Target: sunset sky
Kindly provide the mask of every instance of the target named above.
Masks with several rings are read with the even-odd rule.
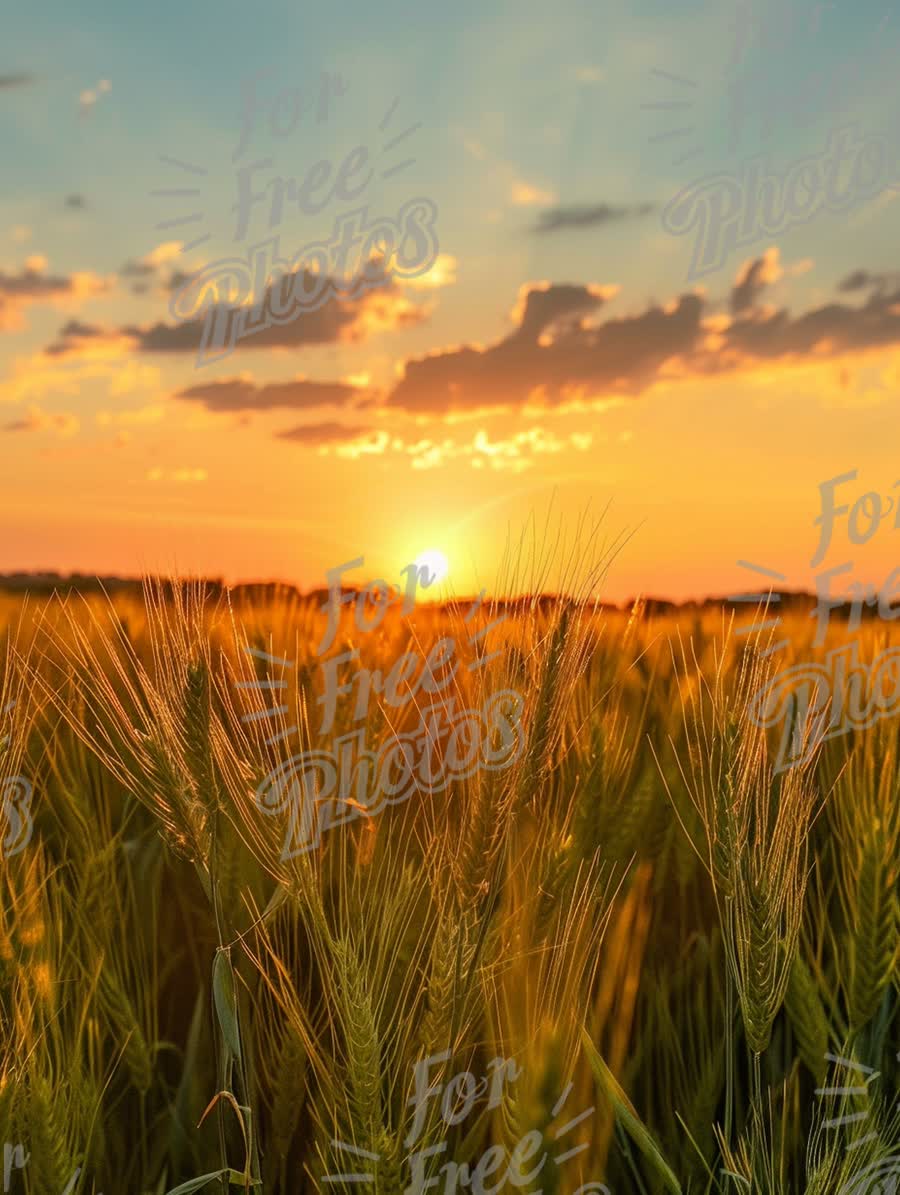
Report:
[[[639,592],[679,599],[754,586],[740,559],[783,573],[790,588],[812,584],[820,482],[856,468],[859,478],[839,492],[850,503],[867,490],[900,497],[900,144],[896,71],[900,18],[884,3],[576,1],[435,5],[205,1],[147,6],[52,1],[7,10],[0,64],[0,443],[3,489],[0,573],[36,569],[126,574],[175,569],[226,578],[322,584],[327,567],[364,555],[367,573],[393,579],[423,549],[444,551],[458,592],[491,584],[506,536],[549,509],[571,526],[585,510],[603,516],[609,537],[628,536],[611,569],[604,596],[619,602]],[[358,260],[326,304],[241,340],[214,361],[198,361],[204,315],[173,316],[169,301],[196,275],[278,237],[278,254],[301,271],[304,246],[328,241],[340,219],[393,220],[411,200],[436,213],[429,271],[399,278],[396,261]],[[856,577],[880,584],[895,565],[900,538],[890,517],[863,547],[837,533],[826,565],[853,559]],[[748,199],[754,159],[775,178],[752,215]],[[239,236],[240,179],[262,193]],[[776,228],[784,177],[799,222]],[[270,226],[273,179],[284,179],[282,220]],[[249,142],[239,149],[251,89],[259,105]],[[674,224],[707,213],[707,238]],[[380,284],[350,287],[363,269]],[[713,265],[691,271],[702,248]],[[757,221],[768,205],[772,233]]]

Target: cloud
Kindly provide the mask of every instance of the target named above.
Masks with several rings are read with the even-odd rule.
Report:
[[[32,432],[48,430],[64,437],[70,437],[78,431],[80,424],[78,419],[74,414],[61,412],[53,414],[49,414],[36,407],[29,407],[26,414],[15,420],[3,425],[2,430],[6,432]]]
[[[458,442],[451,437],[440,439],[421,437],[411,440],[380,430],[350,427],[338,423],[330,422],[299,427],[279,434],[278,438],[294,440],[316,447],[321,455],[332,455],[351,460],[367,455],[387,455],[406,456],[412,469],[427,470],[441,467],[452,461],[468,460],[472,468],[519,473],[533,466],[540,457],[572,450],[586,452],[594,440],[591,433],[574,433],[562,438],[537,426],[499,439],[492,439],[485,429],[479,429],[469,441]]]
[[[171,274],[164,285],[165,290],[170,293],[180,290],[190,279],[191,275],[179,269],[175,269]]]
[[[321,450],[326,453],[330,451],[343,458],[355,460],[362,456],[380,456],[386,453],[391,442],[391,435],[385,431],[374,431],[368,434],[343,444],[336,444],[333,449],[326,447]]]
[[[0,296],[18,299],[26,298],[36,300],[42,297],[59,295],[69,293],[72,288],[71,279],[63,276],[51,276],[46,274],[46,259],[36,254],[27,260],[22,271],[17,274],[10,274],[0,271]]]
[[[160,293],[164,294],[175,290],[188,281],[190,276],[178,270],[171,270],[168,280],[160,279],[162,268],[179,255],[183,247],[181,241],[163,242],[141,258],[128,260],[119,269],[120,276],[131,283],[129,288],[132,294],[141,295],[150,292],[152,282],[159,280]]]
[[[511,202],[517,206],[532,206],[553,203],[556,196],[551,192],[542,190],[526,182],[520,180],[513,182],[511,190]]]
[[[0,90],[9,90],[29,85],[35,81],[35,76],[29,73],[0,74]]]
[[[43,304],[58,305],[73,301],[83,301],[110,288],[106,280],[87,272],[66,276],[46,274],[47,260],[38,254],[26,259],[24,267],[18,274],[10,274],[0,270],[0,329],[17,328],[21,326],[20,312],[26,305]]]
[[[737,362],[744,365],[781,358],[810,356],[833,357],[845,353],[900,343],[900,292],[889,295],[872,296],[862,308],[855,308],[838,303],[828,303],[794,318],[784,309],[733,322],[727,333],[727,348],[737,354]]]
[[[83,90],[79,96],[79,107],[82,118],[87,117],[92,111],[101,96],[111,91],[111,84],[109,80],[105,79],[101,79],[94,88]]]
[[[368,393],[364,388],[341,382],[324,382],[299,379],[258,386],[247,378],[234,378],[190,387],[175,394],[174,398],[202,403],[207,410],[217,412],[239,412],[284,409],[307,409],[325,406],[348,406]]]
[[[84,210],[87,206],[87,201],[83,195],[75,193],[67,196],[64,202],[67,209],[74,210]]]
[[[534,427],[494,441],[484,429],[478,430],[470,441],[459,444],[448,438],[437,442],[427,439],[406,445],[395,441],[393,447],[408,454],[413,469],[425,470],[443,466],[452,460],[467,459],[473,469],[489,468],[496,471],[523,472],[533,467],[541,456],[558,454],[568,450],[585,451],[591,446],[594,437],[589,433],[573,433],[566,437],[560,437],[539,427]]]
[[[756,306],[741,310],[728,326],[718,352],[699,355],[693,364],[699,370],[742,368],[778,359],[795,360],[806,358],[817,361],[900,343],[900,282],[889,283],[889,275],[879,279],[867,275],[866,286],[878,285],[877,293],[871,294],[860,307],[838,302],[828,302],[795,316],[787,309],[762,309]],[[777,262],[770,250],[765,259],[759,259],[746,274],[764,277],[753,267]],[[855,271],[857,283],[864,272]]]
[[[521,289],[511,317],[519,326],[519,335],[528,338],[536,338],[548,328],[597,309],[606,301],[615,296],[615,288],[603,288],[566,284],[543,284]]]
[[[101,330],[96,327],[77,320],[70,320],[61,328],[60,335],[68,337],[88,338],[101,335]]]
[[[875,289],[883,290],[887,287],[895,287],[900,286],[900,273],[874,273],[864,269],[857,269],[841,280],[838,286],[838,290],[843,293],[850,293],[858,291]]]
[[[731,310],[735,313],[740,313],[754,306],[757,299],[766,287],[778,281],[783,275],[779,260],[779,252],[777,248],[771,248],[760,258],[746,262],[739,268],[731,294]]]
[[[602,203],[594,205],[574,205],[553,208],[540,214],[532,230],[536,234],[544,234],[565,229],[600,227],[612,223],[643,217],[653,212],[657,205],[650,203],[623,205],[613,205]]]
[[[900,344],[900,281],[879,286],[860,306],[828,301],[798,314],[759,302],[765,288],[785,275],[775,249],[743,264],[727,297],[730,313],[698,293],[686,293],[622,316],[604,318],[610,288],[570,284],[532,284],[523,288],[514,316],[516,328],[504,338],[486,347],[470,342],[407,360],[385,406],[421,415],[471,414],[481,409],[539,407],[638,395],[659,382],[674,383],[756,369],[777,360],[796,365]]]
[[[158,266],[170,262],[180,255],[183,248],[183,243],[179,241],[168,241],[160,244],[141,260],[153,266]]]
[[[312,311],[302,311],[289,323],[272,325],[236,342],[235,350],[294,349],[309,345],[345,342],[359,342],[378,332],[417,325],[427,318],[428,311],[404,298],[398,286],[385,280],[384,284],[364,292],[356,298],[347,298],[332,294],[326,303]],[[159,322],[143,326],[130,325],[104,329],[92,327],[89,334],[117,342],[125,337],[133,351],[151,353],[196,354],[202,347],[205,319],[191,319],[178,323]],[[82,348],[80,336],[62,329],[57,340],[45,350],[52,355],[78,354]],[[232,304],[220,303],[214,307],[215,317],[226,324],[233,320],[246,318],[247,309]],[[158,262],[150,262],[150,257],[126,264],[129,278],[149,277]],[[288,275],[277,285],[285,288],[301,271],[306,294],[317,286],[317,277],[304,269]],[[274,286],[268,286],[263,301],[268,310]]]
[[[150,276],[156,273],[160,267],[178,256],[183,248],[181,241],[171,241],[162,243],[141,258],[129,260],[121,267],[120,272],[124,277],[143,277]]]
[[[364,427],[355,427],[327,421],[315,424],[302,425],[277,433],[276,438],[318,447],[332,445],[358,439],[361,436],[369,434],[372,429]]]
[[[863,269],[859,269],[854,271],[840,282],[837,289],[842,292],[850,292],[866,288],[877,283],[880,276],[873,275]]]
[[[795,267],[784,268],[775,248],[740,265],[731,288],[716,300],[701,293],[685,293],[614,315],[610,306],[618,288],[596,284],[536,282],[522,287],[512,311],[510,332],[492,344],[463,343],[408,360],[390,394],[378,395],[365,374],[326,382],[299,377],[279,382],[256,383],[248,374],[188,387],[173,396],[214,415],[274,411],[318,412],[328,408],[347,413],[348,424],[337,418],[301,424],[273,433],[276,438],[350,460],[369,455],[405,455],[414,469],[429,469],[463,457],[476,469],[522,471],[544,455],[582,449],[591,442],[589,431],[564,438],[538,427],[493,439],[483,430],[463,444],[450,437],[408,439],[394,431],[356,425],[353,415],[368,423],[367,407],[377,406],[377,415],[471,416],[484,409],[519,410],[532,417],[555,407],[625,401],[662,382],[671,385],[756,370],[780,360],[795,369],[820,371],[823,361],[833,360],[835,378],[854,368],[852,355],[900,344],[900,279],[891,283],[891,275],[855,270],[837,284],[837,291],[862,293],[860,302],[825,301],[800,312],[763,302],[770,285],[797,272]],[[89,353],[92,343],[107,344],[106,330],[74,319],[63,327],[62,338]],[[151,423],[162,415],[158,403],[130,412],[97,414],[101,427]],[[64,429],[41,414],[31,413],[6,430]],[[891,378],[874,387],[869,379],[866,402],[882,402],[894,391]],[[848,385],[834,384],[833,401],[846,404]],[[47,276],[32,261],[27,286]],[[37,394],[23,391],[11,396],[33,400]],[[126,365],[143,369],[142,362],[128,359]]]
[[[507,337],[486,349],[464,345],[407,362],[402,377],[389,396],[390,405],[418,413],[442,413],[521,404],[531,396],[552,404],[618,387],[631,391],[650,381],[667,358],[692,351],[701,334],[702,299],[694,295],[684,295],[664,309],[654,305],[639,315],[622,317],[600,325],[590,321],[615,291],[597,286],[546,284],[523,288],[517,310],[518,327]]]
[[[450,254],[440,253],[429,271],[422,275],[404,280],[404,285],[412,289],[423,290],[437,289],[455,284],[458,260]]]
[[[57,340],[44,348],[43,352],[45,357],[70,362],[83,358],[107,359],[123,357],[133,352],[134,344],[133,338],[113,328],[109,328],[76,320],[70,320],[60,329]]]

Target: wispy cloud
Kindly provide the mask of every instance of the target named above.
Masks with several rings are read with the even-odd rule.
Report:
[[[533,229],[535,233],[543,234],[568,229],[593,228],[626,220],[639,218],[649,215],[655,210],[656,204],[646,203],[626,205],[615,205],[601,203],[594,205],[575,205],[556,207],[541,213]]]
[[[0,90],[8,90],[29,85],[35,81],[35,76],[29,73],[14,73],[10,74],[0,74]]]
[[[300,378],[283,382],[258,385],[248,378],[240,377],[190,387],[176,393],[176,399],[202,403],[208,411],[231,413],[283,409],[307,409],[328,406],[348,406],[368,394],[364,388],[342,382],[323,382]]]
[[[779,250],[774,247],[765,252],[760,258],[747,262],[739,269],[735,284],[732,290],[730,304],[733,313],[740,313],[752,307],[763,290],[781,279],[783,273],[779,258]]]
[[[336,422],[325,421],[320,423],[299,426],[277,433],[276,438],[319,447],[352,441],[370,433],[372,429],[364,427],[346,425]]]
[[[74,435],[78,430],[80,425],[79,420],[74,414],[62,412],[50,414],[43,411],[36,407],[30,407],[25,415],[4,425],[2,429],[5,432],[28,432],[51,431],[58,435],[66,437]]]
[[[279,434],[279,438],[294,440],[319,449],[321,455],[333,454],[346,459],[354,459],[368,455],[393,455],[407,458],[411,467],[418,470],[429,470],[442,467],[454,461],[467,461],[472,468],[519,473],[531,468],[540,457],[571,450],[588,451],[593,441],[593,434],[575,432],[563,438],[538,426],[494,440],[485,429],[480,429],[468,440],[460,442],[449,436],[438,439],[427,437],[409,439],[384,431],[350,427],[339,423],[323,423],[300,427]]]

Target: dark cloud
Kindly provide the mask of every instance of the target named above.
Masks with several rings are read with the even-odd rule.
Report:
[[[875,289],[882,290],[886,287],[900,287],[900,276],[897,272],[891,273],[873,273],[864,269],[856,269],[839,283],[838,290],[843,293],[849,293],[864,290],[871,290]]]
[[[863,269],[859,269],[854,271],[840,282],[837,289],[842,292],[851,292],[877,285],[880,280],[879,276],[873,275]]]
[[[552,286],[526,290],[521,310],[519,327],[515,335],[528,340],[536,339],[544,330],[585,315],[598,309],[605,301],[604,292],[578,284],[557,284]]]
[[[67,276],[49,274],[27,265],[19,274],[11,274],[0,271],[0,329],[18,326],[18,311],[30,304],[53,303],[72,298],[84,298],[107,289],[107,285],[102,279],[90,274]]]
[[[180,270],[174,270],[165,284],[165,289],[170,292],[174,292],[181,289],[190,279],[190,275]]]
[[[388,397],[388,404],[410,412],[439,414],[497,406],[516,407],[535,397],[554,404],[570,396],[635,395],[662,378],[720,375],[774,360],[813,357],[818,360],[847,353],[900,344],[900,280],[874,279],[880,287],[859,306],[833,301],[795,315],[787,308],[766,311],[758,301],[763,290],[780,275],[777,259],[770,253],[744,264],[728,297],[732,314],[725,326],[711,320],[720,307],[696,294],[684,294],[661,306],[652,304],[643,311],[617,318],[598,319],[599,289],[566,285],[530,289],[519,309],[516,331],[486,348],[467,344],[406,361],[402,377]],[[865,286],[873,284],[873,275],[865,275]],[[863,278],[862,270],[850,278]]]
[[[35,81],[35,76],[29,73],[16,73],[12,74],[0,74],[0,90],[6,90],[29,85]]]
[[[312,446],[322,446],[345,442],[353,440],[364,434],[368,434],[372,429],[368,427],[353,427],[334,422],[323,422],[317,424],[303,425],[277,433],[276,438],[305,444]]]
[[[67,337],[88,338],[102,336],[104,331],[99,327],[95,325],[89,325],[76,320],[70,320],[64,326],[59,334]]]
[[[755,304],[758,297],[768,284],[767,270],[769,266],[767,259],[763,257],[746,263],[738,272],[737,278],[731,293],[730,304],[732,312],[737,314],[752,308]]]
[[[131,283],[128,288],[131,294],[138,296],[142,296],[149,293],[152,288],[152,281],[156,274],[158,267],[154,264],[146,261],[136,260],[129,260],[120,268],[119,273],[123,279],[130,279]]]
[[[143,260],[129,260],[121,266],[119,272],[122,277],[129,278],[145,278],[153,276],[156,272],[158,267],[153,263]]]
[[[436,412],[523,403],[535,391],[548,402],[561,402],[567,395],[616,387],[634,391],[649,382],[667,359],[691,352],[700,338],[703,300],[694,295],[683,295],[667,309],[655,306],[638,315],[612,319],[598,325],[572,316],[594,314],[606,300],[598,288],[553,285],[529,290],[521,310],[519,327],[506,338],[486,349],[464,346],[406,362],[404,375],[390,395],[390,404],[411,411]]]
[[[330,303],[315,311],[304,313],[290,324],[270,326],[245,339],[237,340],[235,349],[261,349],[277,347],[300,347],[304,345],[329,343],[338,341],[351,330],[358,317],[358,312],[353,307]],[[152,353],[192,354],[199,351],[203,340],[204,320],[193,320],[175,324],[159,322],[145,327],[131,326],[122,328],[121,332],[134,338],[137,351]],[[216,312],[223,311],[232,319],[238,310],[234,308],[217,307]]]
[[[153,290],[154,283],[158,278],[161,271],[160,264],[148,258],[142,259],[131,259],[125,262],[119,269],[119,274],[122,279],[130,282],[128,288],[131,294],[141,296],[148,294]],[[168,289],[163,282],[163,290]]]
[[[239,351],[278,348],[299,348],[310,345],[362,340],[377,328],[397,328],[417,325],[426,318],[426,312],[410,303],[393,283],[386,282],[363,291],[356,299],[334,295],[316,310],[299,311],[290,323],[272,325],[236,341],[234,348]],[[177,323],[158,322],[147,326],[128,325],[108,330],[108,337],[118,339],[124,336],[133,339],[135,351],[153,353],[192,354],[201,349],[206,321],[210,315]],[[235,326],[246,319],[248,309],[221,302],[213,310],[213,317],[224,325]],[[123,277],[135,279],[138,284],[155,270],[155,266],[139,261],[126,262],[120,272]],[[48,349],[56,355],[78,351],[77,338],[63,336]],[[308,294],[315,289],[316,275],[303,270],[303,281]],[[286,287],[293,284],[299,270],[275,285]],[[264,303],[267,310],[275,286],[269,286],[265,292]]]
[[[153,283],[160,271],[159,263],[146,259],[131,259],[125,262],[119,269],[119,275],[124,280],[130,280],[129,290],[132,295],[141,296],[150,293],[153,288]]]
[[[191,387],[176,393],[175,398],[202,403],[211,412],[241,412],[257,410],[290,409],[307,409],[325,406],[347,406],[366,391],[345,383],[298,380],[268,384],[259,386],[248,380],[236,378]]]
[[[541,213],[532,231],[539,234],[574,228],[592,228],[631,219],[644,217],[655,210],[655,204],[649,203],[616,206],[603,203],[595,205],[574,205],[553,208]]]
[[[745,359],[771,360],[777,358],[815,354],[821,358],[824,349],[832,357],[843,353],[900,343],[900,290],[875,294],[861,308],[839,303],[829,303],[793,318],[786,308],[763,317],[757,312],[753,317],[736,321],[727,332],[727,346]]]
[[[75,320],[69,320],[60,330],[58,334],[59,339],[45,348],[44,352],[50,356],[61,356],[70,351],[81,342],[88,340],[98,341],[110,337],[109,331],[98,325],[91,325]]]
[[[74,284],[69,277],[49,275],[29,267],[25,267],[22,272],[16,275],[5,273],[0,269],[0,305],[5,297],[16,299],[36,299],[60,296],[74,292]]]

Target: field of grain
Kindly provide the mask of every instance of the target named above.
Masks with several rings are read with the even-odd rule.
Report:
[[[391,609],[375,630],[361,632],[348,609],[330,651],[316,655],[327,621],[318,604],[285,590],[251,602],[190,585],[147,588],[145,599],[94,596],[0,604],[0,778],[28,778],[32,833],[7,795],[7,857],[0,860],[0,1131],[4,1192],[127,1194],[248,1189],[267,1193],[448,1191],[798,1193],[892,1191],[900,1173],[900,1034],[898,720],[890,716],[826,742],[809,760],[776,775],[776,735],[748,718],[747,704],[774,670],[821,658],[808,617],[789,620],[790,647],[768,657],[720,611],[667,616],[593,609],[571,600]],[[330,827],[313,850],[287,851],[290,811],[261,807],[266,776],[301,750],[328,747],[359,725],[370,750],[417,725],[426,693],[410,672],[407,701],[360,698],[359,669],[388,671],[407,651],[423,659],[446,636],[460,644],[461,666],[440,696],[470,710],[501,690],[522,694],[521,747],[507,767],[475,772],[378,810]],[[323,660],[351,647],[329,728],[321,734]],[[876,622],[858,631],[859,656],[867,661],[891,644],[892,623]]]

